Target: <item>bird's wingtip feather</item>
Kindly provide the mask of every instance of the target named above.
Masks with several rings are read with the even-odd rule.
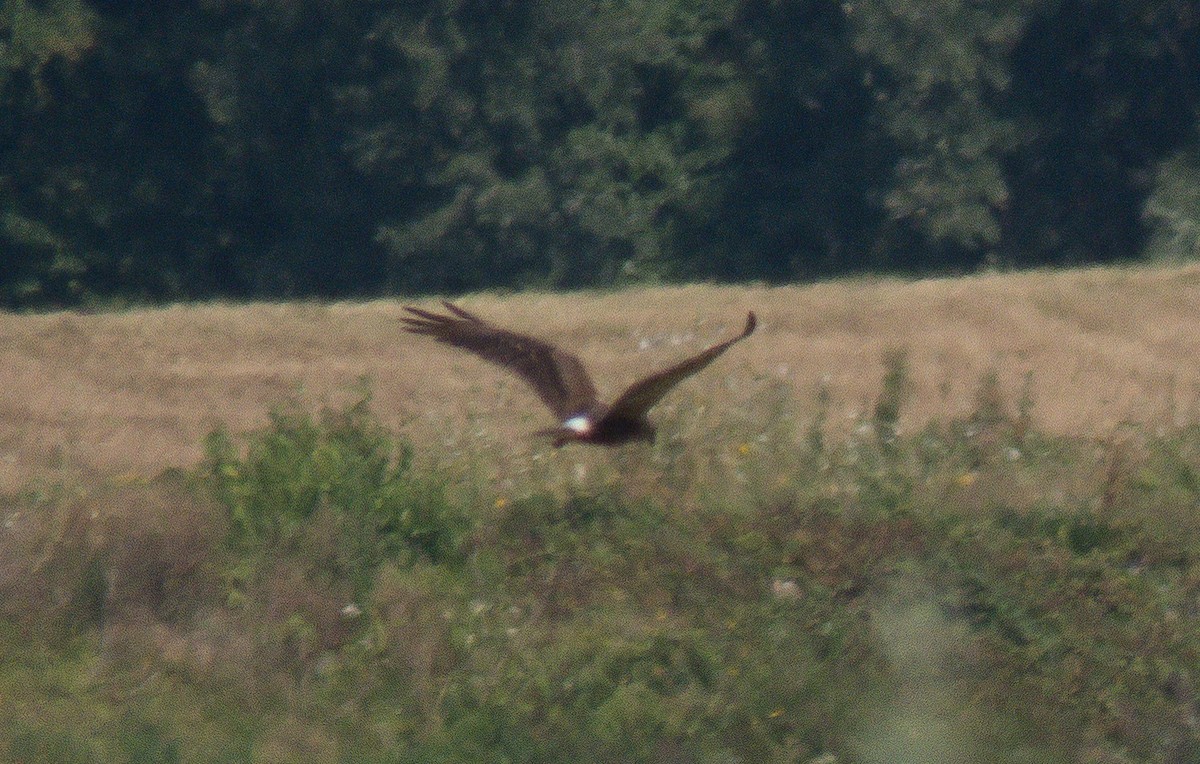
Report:
[[[468,311],[447,300],[443,300],[442,305],[452,313],[461,319],[475,323],[483,323],[482,319]]]
[[[424,309],[418,308],[414,306],[404,306],[404,310],[413,315],[417,316],[421,319],[426,320],[435,320],[442,319],[443,317]],[[402,317],[402,320],[414,320],[407,317]]]

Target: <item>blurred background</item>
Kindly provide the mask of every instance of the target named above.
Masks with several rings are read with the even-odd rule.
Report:
[[[1200,14],[1189,0],[1098,2],[1079,0],[850,0],[628,0],[487,0],[181,0],[167,3],[3,0],[0,14],[0,305],[22,308],[213,298],[352,297],[530,287],[565,288],[693,280],[785,282],[872,271],[909,274],[960,273],[978,269],[1197,258],[1200,242]]]

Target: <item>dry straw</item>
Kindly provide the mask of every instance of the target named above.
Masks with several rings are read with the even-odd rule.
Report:
[[[695,286],[574,294],[477,295],[462,299],[463,305],[506,326],[538,334],[570,348],[588,362],[603,396],[640,374],[687,355],[738,328],[749,308],[760,315],[760,332],[674,394],[689,402],[753,406],[750,391],[768,384],[790,387],[798,421],[815,405],[818,387],[827,388],[830,435],[870,414],[884,374],[883,358],[892,349],[906,350],[911,389],[897,425],[901,430],[973,410],[980,378],[992,371],[1014,401],[1029,376],[1034,424],[1054,433],[1105,436],[1126,420],[1167,427],[1196,420],[1200,387],[1200,269],[1095,269],[908,281],[858,280],[779,288]],[[188,305],[106,314],[0,315],[0,490],[10,490],[55,470],[144,475],[198,461],[203,434],[220,421],[237,431],[263,425],[268,409],[289,396],[337,405],[357,395],[359,379],[369,378],[376,412],[387,425],[404,430],[416,443],[485,451],[501,443],[518,463],[545,447],[527,436],[531,429],[550,424],[540,405],[518,380],[484,363],[401,331],[401,301],[365,303],[311,304]]]

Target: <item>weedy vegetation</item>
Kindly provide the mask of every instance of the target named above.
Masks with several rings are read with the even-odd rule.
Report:
[[[908,356],[899,348],[884,355],[883,387],[850,437],[825,436],[827,396],[798,401],[770,380],[759,380],[746,406],[716,426],[698,407],[678,405],[657,445],[616,452],[565,452],[516,479],[498,482],[456,451],[414,459],[415,446],[372,414],[369,396],[315,413],[295,402],[276,408],[265,427],[242,437],[214,429],[201,464],[152,477],[35,484],[4,499],[0,557],[0,744],[7,760],[25,762],[352,762],[509,761],[866,762],[900,761],[1181,762],[1199,757],[1200,573],[1195,515],[1200,506],[1200,427],[1125,430],[1106,440],[1044,435],[1030,424],[1028,392],[1005,390],[994,374],[979,380],[974,412],[905,432]]]
[[[14,420],[0,506],[0,760],[19,762],[698,762],[863,762],[1200,762],[1200,427],[1183,362],[1190,340],[1176,331],[1194,311],[1194,272],[1022,276],[973,282],[970,301],[945,296],[959,282],[816,286],[788,313],[798,293],[767,289],[753,298],[779,307],[741,361],[681,387],[655,411],[659,441],[613,451],[540,446],[516,437],[545,423],[520,414],[524,394],[485,368],[403,348],[371,385],[352,383],[359,358],[387,358],[398,339],[387,305],[259,307],[243,312],[220,306],[129,315],[3,317],[13,339],[2,377],[21,397],[0,414]],[[550,332],[596,362],[601,380],[629,378],[644,359],[624,360],[620,347],[701,343],[724,328],[707,325],[692,338],[605,328],[585,311],[562,318],[549,296],[513,299],[513,311],[560,316]],[[1004,306],[1031,304],[1050,327],[1011,307],[1011,331],[988,334],[993,356],[971,344]],[[290,373],[330,374],[325,403],[286,384]],[[1121,311],[1141,305],[1175,306],[1138,334]],[[942,294],[929,324],[906,322],[917,292]],[[47,449],[59,432],[85,439],[90,455]],[[635,323],[654,312],[646,292],[623,295]],[[853,291],[870,307],[851,314],[844,305]],[[1071,331],[1071,355],[1050,329]],[[358,355],[324,358],[333,345]],[[252,366],[240,345],[262,351]],[[579,298],[609,307],[610,295]]]

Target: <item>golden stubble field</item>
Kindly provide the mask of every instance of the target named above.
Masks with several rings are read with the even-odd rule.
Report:
[[[1016,402],[1028,375],[1035,424],[1051,432],[1105,437],[1128,421],[1154,427],[1196,422],[1200,411],[1200,267],[1167,269],[1094,269],[907,281],[857,280],[788,287],[722,287],[702,285],[599,293],[479,295],[462,298],[461,304],[503,325],[535,333],[577,352],[592,370],[603,396],[609,396],[642,373],[661,367],[739,329],[749,308],[760,316],[760,330],[701,375],[683,384],[660,408],[701,405],[719,419],[723,411],[755,406],[763,389],[785,390],[798,422],[817,416],[817,389],[829,390],[828,428],[848,428],[867,412],[878,394],[889,348],[908,351],[913,390],[900,422],[905,429],[972,410],[981,377],[994,369],[1008,400]],[[400,330],[401,300],[380,300],[360,303],[198,304],[110,313],[0,314],[0,491],[64,473],[147,476],[169,466],[191,466],[201,457],[203,436],[219,422],[236,432],[261,426],[270,408],[295,397],[312,405],[343,403],[356,397],[360,379],[369,379],[377,415],[420,446],[501,449],[518,461],[547,447],[527,434],[552,422],[521,382],[466,354]]]

